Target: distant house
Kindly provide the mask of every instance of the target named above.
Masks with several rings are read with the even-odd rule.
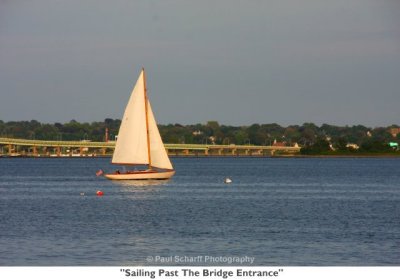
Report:
[[[216,138],[217,137],[211,136],[210,135],[209,139],[213,145],[214,143],[215,145]]]
[[[283,147],[287,145],[286,144],[285,142],[279,142],[275,139],[272,145],[273,146],[279,147]]]
[[[346,148],[357,150],[359,149],[359,146],[356,144],[352,143],[348,143],[346,146]]]
[[[392,136],[395,137],[400,133],[400,128],[390,128],[389,131]]]

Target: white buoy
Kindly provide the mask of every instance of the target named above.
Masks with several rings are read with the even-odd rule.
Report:
[[[81,192],[80,195],[83,196],[86,194],[83,192]]]
[[[226,184],[232,183],[232,180],[228,177],[226,177],[224,181],[225,185]]]

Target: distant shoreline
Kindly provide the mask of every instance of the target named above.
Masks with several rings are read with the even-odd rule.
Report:
[[[272,156],[278,158],[278,157],[285,158],[283,157],[302,158],[400,158],[400,154],[379,154],[373,155],[375,154],[367,155],[368,154],[360,155],[345,155],[342,154],[338,155],[304,155],[284,156],[278,155],[276,156]]]
[[[375,154],[367,155],[369,154],[357,155],[352,154],[350,155],[345,155],[342,154],[338,155],[284,155],[264,156],[260,156],[252,155],[254,156],[244,155],[237,156],[235,155],[188,155],[171,155],[168,157],[175,158],[239,158],[253,158],[257,159],[268,158],[291,158],[295,159],[308,158],[355,158],[353,159],[362,158],[400,158],[400,154]],[[85,156],[59,156],[61,157],[53,156],[13,156],[1,155],[0,159],[31,159],[29,158],[38,159],[85,159],[108,158],[112,158],[112,155]]]

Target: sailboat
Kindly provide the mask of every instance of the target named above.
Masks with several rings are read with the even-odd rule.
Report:
[[[147,95],[146,84],[146,78],[144,68],[142,70],[132,92],[124,113],[120,127],[112,160],[112,164],[124,165],[124,167],[134,167],[134,169],[122,172],[118,171],[104,175],[107,179],[118,180],[167,179],[174,175],[175,171],[169,158],[161,138],[153,112]],[[140,166],[145,166],[145,169],[135,169]]]

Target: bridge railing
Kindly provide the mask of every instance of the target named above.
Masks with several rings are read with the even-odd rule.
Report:
[[[237,145],[233,144],[227,145],[201,144],[165,144],[166,149],[170,151],[173,150],[178,151],[183,149],[188,155],[189,151],[198,152],[196,151],[212,152],[218,149],[218,152],[239,150],[256,151],[276,151],[299,152],[301,147],[285,146],[268,146],[246,145]],[[43,147],[66,148],[88,148],[111,149],[115,149],[115,142],[103,142],[81,141],[56,141],[42,140],[26,139],[4,138],[0,138],[0,145],[13,146]]]

